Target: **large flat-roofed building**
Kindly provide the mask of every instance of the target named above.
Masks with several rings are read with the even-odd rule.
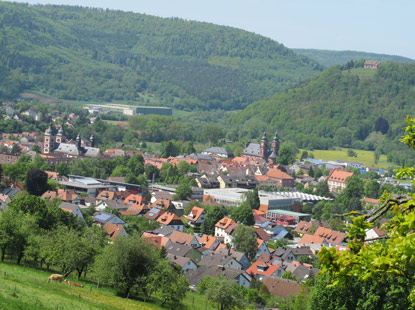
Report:
[[[204,191],[203,200],[206,202],[213,201],[222,205],[227,206],[237,206],[241,205],[245,198],[246,193],[251,191],[243,188],[226,188],[224,189],[205,189]],[[297,198],[290,197],[286,197],[272,193],[267,192],[259,191],[260,205],[260,210],[265,212],[269,210],[278,209],[289,210],[293,210],[295,206],[300,204],[301,200]]]
[[[288,216],[296,218],[298,223],[300,220],[306,221],[310,221],[311,219],[311,215],[309,214],[302,213],[285,210],[273,209],[275,210],[271,210],[267,211],[266,216],[266,218],[273,220],[275,220],[278,218],[276,217],[284,216]]]
[[[118,113],[122,113],[122,114],[131,116],[136,115],[147,115],[151,114],[158,115],[172,116],[172,108],[166,107],[144,106],[125,105],[121,104],[104,104],[102,105],[93,105],[85,107],[90,113],[97,112],[106,111],[110,111]]]

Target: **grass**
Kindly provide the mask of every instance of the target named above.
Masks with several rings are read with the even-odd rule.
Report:
[[[376,69],[355,68],[354,68],[352,69],[343,71],[344,73],[345,74],[358,75],[360,79],[369,79],[374,77],[377,71]]]
[[[160,302],[156,297],[152,299],[152,303],[146,303],[136,300],[119,297],[113,289],[102,287],[98,289],[95,283],[90,283],[83,281],[72,280],[83,284],[85,288],[71,287],[66,284],[54,282],[48,283],[47,280],[51,272],[9,264],[0,263],[0,309],[15,310],[13,309],[26,310],[49,309],[69,310],[73,309],[84,310],[102,309],[103,310],[132,309],[136,310],[167,309],[160,307]],[[205,296],[189,292],[184,300],[182,305],[173,309],[188,309],[205,310],[207,305]],[[208,305],[207,310],[213,310],[212,305]]]
[[[344,160],[362,163],[366,166],[372,166],[380,168],[385,169],[392,167],[396,168],[397,166],[387,161],[387,157],[385,155],[381,155],[377,164],[375,164],[374,159],[374,152],[370,151],[360,150],[354,150],[358,157],[350,157],[346,154],[349,149],[345,148],[340,148],[333,150],[320,150],[306,151],[313,153],[314,158],[329,161]],[[299,154],[301,155],[302,149]]]

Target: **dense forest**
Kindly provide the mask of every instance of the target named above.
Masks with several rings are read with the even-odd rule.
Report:
[[[394,63],[390,62],[382,64],[377,70],[362,68],[362,62],[351,62],[346,65],[329,68],[322,73],[299,86],[253,104],[230,118],[230,123],[240,137],[257,138],[259,133],[265,130],[272,133],[276,128],[285,141],[295,141],[298,147],[312,149],[326,149],[334,146],[351,147],[359,149],[375,150],[388,155],[390,160],[398,164],[413,164],[413,156],[407,157],[405,152],[401,152],[402,147],[399,142],[403,133],[402,129],[405,125],[404,121],[407,115],[412,115],[415,110],[415,64]]]
[[[22,91],[30,89],[63,99],[108,101],[115,100],[127,100],[146,104],[148,94],[157,97],[160,103],[182,109],[205,109],[219,108],[227,110],[240,109],[254,101],[292,86],[322,71],[322,66],[306,57],[298,55],[279,43],[265,37],[234,28],[174,18],[163,18],[128,12],[67,6],[49,5],[45,6],[0,2],[0,98],[14,98]]]
[[[300,55],[303,55],[312,59],[316,61],[322,65],[326,67],[330,67],[336,65],[342,65],[352,60],[360,60],[364,59],[380,61],[381,62],[385,62],[389,61],[411,63],[415,62],[415,60],[406,57],[391,55],[372,53],[353,51],[335,51],[329,50],[307,49],[291,49]]]

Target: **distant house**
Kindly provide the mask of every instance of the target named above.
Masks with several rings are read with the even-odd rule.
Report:
[[[108,236],[112,241],[119,236],[126,236],[127,234],[127,233],[122,225],[113,224],[108,222],[109,223],[104,224],[104,226],[103,227]]]
[[[207,276],[214,278],[220,275],[227,279],[235,282],[239,285],[249,288],[252,278],[244,271],[230,268],[226,268],[221,266],[202,266],[196,270],[190,270],[184,275],[189,281],[192,286],[196,287],[203,278]]]
[[[260,239],[257,239],[258,247],[255,257],[256,258],[263,254],[267,254],[270,255],[269,249],[268,248],[266,242]]]
[[[124,225],[125,223],[125,222],[116,216],[116,215],[104,212],[101,212],[99,213],[93,217],[93,221],[97,224],[101,226],[103,226],[107,223],[115,224],[120,225]]]
[[[220,242],[219,241],[218,239],[214,237],[209,235],[203,234],[201,238],[199,240],[200,245],[204,248],[208,250],[214,251],[218,246]]]
[[[174,242],[169,241],[165,246],[166,251],[167,253],[172,255],[184,257],[192,259],[192,261],[198,263],[202,259],[202,255],[199,251],[192,247],[184,244],[172,243]]]
[[[301,288],[300,284],[295,281],[291,280],[265,276],[262,280],[263,283],[267,288],[271,296],[278,296],[284,298],[288,298],[292,296],[296,296],[300,294]]]
[[[272,168],[271,170],[270,168],[266,174],[267,178],[268,177],[275,182],[279,184],[279,186],[286,188],[291,188],[295,187],[295,179],[291,176],[277,168]]]
[[[125,211],[131,206],[121,202],[113,200],[103,200],[99,203],[98,203],[94,209],[97,211],[104,211],[106,207],[113,209],[115,209],[121,212],[121,211]]]
[[[237,261],[236,258],[230,255],[219,253],[208,253],[199,263],[200,266],[222,266],[226,268],[230,268],[240,270],[242,269],[242,264]]]
[[[170,262],[171,263],[177,265],[181,267],[184,273],[185,273],[190,270],[197,270],[198,266],[189,258],[175,255],[169,254],[168,253],[167,258]]]
[[[184,231],[184,225],[180,218],[176,215],[173,213],[167,212],[163,214],[156,220],[162,225],[169,226],[170,226],[173,228],[182,232]]]
[[[225,231],[230,225],[235,224],[235,221],[228,217],[225,217],[223,218],[215,224],[215,237],[225,237]]]
[[[78,206],[78,205],[70,203],[64,202],[62,202],[59,206],[59,208],[74,215],[76,217],[84,221],[84,218],[80,209]]]
[[[190,213],[186,216],[185,216],[189,221],[189,225],[191,226],[200,225],[204,222],[206,213],[204,209],[199,207],[195,207],[197,206],[193,207]]]
[[[329,189],[332,192],[343,192],[347,186],[346,182],[347,178],[352,177],[354,173],[344,170],[340,170],[337,169],[333,170],[328,179],[328,183]]]
[[[233,157],[233,154],[224,148],[220,147],[211,147],[206,149],[200,154],[205,155],[207,155],[212,156],[224,158]]]
[[[172,232],[172,233],[169,237],[171,242],[175,243],[182,244],[195,248],[201,247],[200,246],[200,244],[195,236],[190,234],[187,234],[183,232],[176,230]]]
[[[379,61],[371,60],[365,60],[364,64],[364,68],[367,69],[377,69],[380,64],[380,62]]]
[[[256,187],[258,183],[258,182],[254,176],[252,176],[241,174],[231,174],[227,175],[219,175],[217,178],[218,182],[219,180],[220,188],[243,188],[252,189]]]
[[[261,280],[266,276],[276,277],[280,277],[284,272],[282,266],[280,265],[274,265],[257,260],[257,261],[252,264],[247,270],[247,272],[251,277],[255,277],[256,279]]]

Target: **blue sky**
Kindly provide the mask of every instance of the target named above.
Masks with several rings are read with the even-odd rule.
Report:
[[[415,28],[415,1],[411,0],[261,0],[134,0],[34,0],[17,2],[41,3],[66,4],[117,9],[142,13],[165,17],[179,17],[191,20],[205,21],[217,24],[237,27],[269,37],[291,48],[309,48],[339,50],[353,50],[398,55],[415,58],[415,42],[413,32]]]

